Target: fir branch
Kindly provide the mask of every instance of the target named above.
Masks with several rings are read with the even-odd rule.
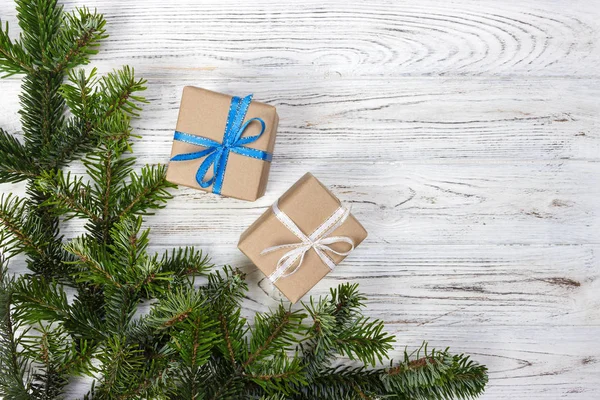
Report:
[[[22,356],[19,350],[22,341],[16,332],[20,327],[20,323],[14,320],[12,308],[14,303],[13,298],[14,290],[13,288],[14,280],[8,277],[7,270],[7,262],[0,252],[0,396],[12,399],[30,399],[30,382],[27,376],[30,371],[30,364],[27,358]]]
[[[35,72],[28,73],[23,80],[23,91],[20,97],[22,108],[20,112],[25,141],[31,146],[30,150],[42,160],[47,161],[45,153],[49,150],[47,145],[51,139],[52,133],[60,129],[63,124],[64,101],[58,92],[63,76],[36,69]],[[52,43],[60,29],[62,18],[62,7],[58,6],[56,0],[17,0],[17,17],[22,30],[22,43],[35,65],[39,66],[47,65],[50,59]]]
[[[284,350],[275,354],[267,360],[249,365],[244,371],[244,375],[268,393],[273,393],[277,392],[289,395],[296,392],[296,387],[307,384],[301,358],[297,355],[289,357]]]
[[[67,123],[63,129],[56,132],[52,145],[54,160],[50,167],[55,168],[60,168],[85,151],[89,149],[88,145],[93,145],[96,140],[95,129],[100,123],[96,117],[99,97],[96,92],[95,86],[97,81],[95,67],[91,71],[88,76],[83,69],[69,71],[67,84],[61,85],[60,93],[73,116]]]
[[[60,332],[53,331],[49,331],[49,336],[60,340],[60,344],[67,347],[64,356],[57,364],[57,368],[56,372],[60,374],[71,375],[91,375],[94,370],[94,368],[91,362],[95,347],[90,344],[87,340],[82,340],[76,341],[69,338],[67,341],[66,335],[61,335]]]
[[[165,204],[173,196],[165,189],[170,188],[175,188],[176,186],[166,180],[166,166],[162,165],[152,166],[143,166],[140,174],[132,172],[129,176],[129,182],[121,188],[114,196],[119,199],[119,203],[116,207],[117,219],[120,219],[132,214],[141,215],[148,215],[152,214],[147,210],[164,208]]]
[[[184,365],[189,368],[196,369],[206,363],[209,359],[212,348],[219,338],[215,331],[216,322],[206,317],[205,315],[197,314],[194,319],[187,319],[183,324],[179,325],[179,329],[172,337],[171,348],[178,353]]]
[[[151,362],[147,362],[147,367],[139,372],[139,376],[133,384],[124,392],[115,396],[115,399],[120,400],[125,400],[142,398],[146,399],[168,399],[161,394],[166,391],[167,386],[165,384],[166,379],[168,379],[169,370],[169,366],[161,363],[159,364],[152,360]]]
[[[15,302],[15,312],[19,319],[33,324],[40,321],[57,322],[64,322],[70,320],[70,307],[68,303],[66,294],[60,285],[56,282],[49,282],[45,279],[41,277],[22,277],[15,282],[14,296]]]
[[[245,336],[248,331],[245,319],[241,317],[241,309],[239,307],[228,311],[221,311],[217,317],[219,322],[219,329],[223,339],[217,346],[221,353],[231,365],[241,368],[240,363],[248,358],[248,345]]]
[[[55,158],[55,167],[61,166],[86,149],[86,146],[110,142],[122,142],[130,136],[131,131],[130,122],[131,110],[139,110],[137,103],[145,103],[145,98],[132,94],[137,92],[145,90],[144,81],[134,79],[132,69],[126,69],[119,71],[115,71],[100,79],[96,78],[96,69],[92,70],[88,76],[83,70],[69,72],[69,83],[61,86],[61,93],[74,117],[60,133],[53,145]],[[111,93],[103,93],[101,89],[105,86],[112,89]],[[104,81],[112,83],[108,87]]]
[[[64,101],[58,92],[63,76],[57,76],[41,71],[34,74],[25,76],[22,82],[22,86],[24,90],[20,96],[21,106],[21,121],[26,145],[41,167],[46,167],[52,163],[53,150],[50,144],[53,138],[53,133],[62,130],[64,125]]]
[[[32,61],[20,42],[12,42],[9,36],[9,26],[7,21],[5,25],[5,29],[2,28],[2,22],[0,19],[0,72],[5,73],[4,78],[15,74],[24,73],[33,73]]]
[[[80,285],[79,290],[74,301],[71,305],[70,320],[65,326],[73,336],[82,343],[89,343],[91,353],[96,345],[106,339],[107,333],[103,322],[104,316],[104,297],[102,292],[98,290],[97,286],[87,285]]]
[[[251,330],[250,348],[249,349],[250,354],[242,365],[244,369],[256,361],[259,361],[273,354],[281,349],[291,350],[295,342],[295,337],[301,333],[302,325],[302,321],[307,315],[299,311],[292,311],[280,305],[274,313],[270,314],[257,314],[254,322],[254,326]]]
[[[383,377],[383,381],[386,389],[409,398],[420,399],[444,399],[448,398],[463,399],[472,399],[481,394],[487,382],[487,368],[471,361],[467,355],[450,355],[448,349],[441,351],[433,350],[429,353],[425,344],[416,353],[416,359],[412,359],[411,355],[405,352],[404,361],[396,366],[388,369]]]
[[[119,219],[115,219],[113,210],[117,207],[116,188],[123,183],[132,170],[135,159],[131,157],[124,158],[120,156],[128,149],[128,144],[124,141],[103,143],[99,150],[88,154],[84,162],[88,175],[92,178],[93,182],[91,186],[91,194],[96,200],[98,204],[100,218],[100,222],[96,224],[98,229],[92,228],[98,235],[98,239],[107,243],[110,238],[109,232],[112,226]]]
[[[121,266],[121,269],[130,270],[135,266],[141,264],[148,259],[147,250],[149,242],[149,230],[142,230],[142,220],[139,216],[122,220],[114,225],[110,231],[111,243],[107,246],[110,253],[110,257],[114,264]],[[121,274],[123,282],[135,282],[134,276],[128,276]]]
[[[260,396],[259,400],[286,400],[287,398],[284,394],[278,393],[275,394]]]
[[[178,329],[171,337],[170,348],[177,354],[179,361],[178,368],[180,372],[180,376],[175,379],[178,381],[178,391],[186,393],[188,398],[193,399],[200,398],[202,391],[202,382],[198,380],[200,373],[200,368],[209,361],[213,347],[220,339],[215,330],[216,322],[208,318],[204,315],[197,313],[193,319],[187,319],[182,323],[178,325]]]
[[[373,348],[381,359],[390,347],[392,338],[381,331],[383,324],[377,320],[371,322],[378,335],[369,335],[369,331],[358,328],[357,324],[361,318],[360,310],[363,306],[364,296],[358,292],[358,284],[343,284],[330,290],[330,296],[321,298],[316,301],[311,296],[309,304],[302,303],[313,321],[313,325],[308,328],[306,333],[308,340],[300,345],[304,355],[305,367],[310,377],[319,376],[323,368],[327,368],[337,354],[347,354],[352,356],[356,350],[362,357],[360,359],[371,364],[375,364],[375,357],[369,358],[370,352],[363,352],[360,348],[361,340],[373,344]],[[363,337],[364,333],[368,334]]]
[[[127,343],[126,338],[118,335],[114,335],[109,337],[104,346],[104,351],[99,353],[98,358],[101,364],[100,370],[101,378],[99,386],[95,389],[94,399],[110,399],[117,398],[124,393],[127,393],[132,387],[136,387],[140,379],[140,371],[143,370],[145,361],[141,350],[132,345]]]
[[[131,321],[136,310],[139,299],[137,291],[129,285],[120,285],[117,287],[105,287],[104,315],[105,319],[105,327],[107,332],[124,332]]]
[[[67,165],[77,157],[94,145],[95,140],[92,128],[88,121],[81,121],[76,118],[72,118],[64,124],[64,126],[58,129],[52,137],[46,153],[46,161],[45,168],[48,170],[56,170]]]
[[[368,370],[363,367],[338,366],[334,368],[324,368],[319,375],[310,378],[308,384],[296,387],[297,393],[289,397],[295,400],[310,400],[314,399],[331,400],[346,399],[359,400],[370,399],[374,400],[380,398],[405,399],[405,397],[397,396],[385,390],[384,386],[381,379],[382,374],[381,370]]]
[[[222,370],[216,369],[208,378],[209,380],[205,379],[202,381],[207,382],[204,388],[207,395],[205,397],[211,400],[218,400],[233,399],[241,393],[244,393],[244,389],[246,388],[246,383],[243,378],[239,376],[234,372],[230,370]],[[184,399],[189,397],[185,396],[181,396]]]
[[[67,219],[75,217],[86,218],[95,223],[100,223],[101,219],[97,214],[95,199],[91,195],[92,190],[90,185],[84,182],[82,177],[74,177],[69,171],[66,175],[61,171],[48,171],[42,173],[36,183],[39,190],[48,196],[43,205],[51,208],[54,213],[65,216]]]
[[[334,347],[340,355],[346,355],[352,360],[357,359],[361,361],[365,364],[375,366],[377,362],[382,362],[387,352],[393,348],[394,337],[383,331],[384,325],[382,321],[378,320],[371,320],[365,317],[357,317],[353,324],[339,332],[334,342]]]
[[[138,103],[146,103],[146,99],[133,93],[146,90],[145,85],[146,81],[142,79],[136,79],[132,68],[125,66],[120,70],[116,70],[99,79],[101,104],[104,110],[104,117],[107,118],[115,113],[120,112],[136,117],[141,109]]]
[[[330,303],[335,305],[335,309],[334,314],[338,325],[342,326],[349,323],[354,317],[359,316],[364,304],[366,297],[358,291],[358,284],[348,284],[339,285],[337,288],[330,288],[330,294],[331,298]]]
[[[56,0],[16,0],[17,17],[23,32],[23,36],[22,41],[25,48],[35,63],[42,65],[47,63],[50,50],[50,45],[59,31],[62,20],[62,6],[58,5]]]
[[[245,274],[229,266],[225,266],[221,271],[215,271],[208,276],[208,282],[206,286],[202,288],[202,291],[214,307],[215,311],[220,312],[227,310],[233,310],[239,307],[239,304],[248,289],[245,279]]]
[[[193,247],[182,247],[169,251],[165,251],[159,260],[157,253],[154,257],[154,259],[160,266],[160,271],[171,274],[175,277],[186,277],[190,275],[205,275],[215,265],[210,262],[210,258],[202,250],[196,249]]]
[[[24,146],[14,136],[9,134],[0,128],[0,159],[3,161],[0,164],[0,183],[14,183],[37,177],[38,172],[37,167]]]
[[[88,124],[87,131],[91,131],[95,109],[99,96],[96,89],[97,77],[96,78],[97,68],[92,68],[88,75],[84,69],[70,70],[67,78],[67,82],[61,86],[61,93],[70,111],[81,122]]]
[[[247,289],[247,285],[244,280],[244,275],[239,272],[226,266],[222,275],[218,270],[208,276],[208,285],[202,289],[212,306],[209,311],[215,320],[219,321],[219,326],[220,333],[223,339],[217,346],[220,352],[232,366],[239,370],[238,361],[242,361],[248,359],[248,344],[245,336],[248,331],[246,324],[246,319],[241,316],[241,311],[240,302]]]
[[[226,350],[225,354],[229,357],[229,361],[234,365],[236,364],[236,355],[234,351],[234,346],[232,342],[232,334],[228,325],[229,324],[224,315],[219,315],[219,319],[221,331],[223,335],[223,339],[225,344]],[[236,319],[239,319],[239,315],[235,315]]]
[[[64,19],[61,25],[61,29],[52,43],[52,62],[49,67],[56,73],[75,66],[89,63],[89,56],[98,53],[99,41],[108,37],[104,31],[105,21],[102,15],[83,7],[72,12],[63,14]]]
[[[158,330],[163,330],[181,326],[189,318],[193,318],[195,314],[205,310],[206,299],[201,292],[193,290],[178,288],[172,292],[166,293],[159,303],[155,304],[145,320],[148,324]]]
[[[17,254],[23,252],[31,256],[38,256],[43,259],[47,256],[45,247],[47,240],[42,223],[35,215],[31,215],[27,199],[17,197],[10,193],[7,195],[0,195],[0,226],[8,235],[3,244],[6,252],[10,255]]]
[[[65,246],[66,251],[75,256],[77,260],[71,263],[79,268],[75,273],[76,279],[80,281],[92,283],[98,285],[109,285],[119,288],[122,286],[118,277],[112,274],[115,266],[112,266],[109,260],[109,256],[104,248],[91,238],[87,237],[81,237],[73,240]]]
[[[34,398],[49,399],[60,398],[64,391],[64,388],[68,382],[69,370],[62,367],[66,363],[70,363],[72,354],[74,347],[70,337],[65,330],[58,326],[38,324],[33,330],[33,333],[29,333],[23,337],[23,352],[29,359],[34,360],[35,371],[32,376],[32,391]]]
[[[109,148],[105,154],[103,154],[104,157],[102,166],[99,170],[101,174],[100,176],[103,180],[100,186],[102,191],[99,195],[99,199],[101,210],[101,218],[104,229],[104,235],[105,239],[110,228],[111,221],[109,220],[111,207],[112,191],[114,184],[113,182],[119,183],[118,179],[113,180],[113,168],[118,172],[118,162],[113,165],[113,160],[118,159],[119,155],[118,150],[115,152]],[[125,168],[123,168],[123,173],[124,175]]]

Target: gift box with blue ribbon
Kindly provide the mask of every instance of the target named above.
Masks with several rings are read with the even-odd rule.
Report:
[[[179,113],[167,175],[167,180],[173,183],[243,200],[254,201],[263,195],[266,189],[277,129],[279,119],[275,107],[252,100],[252,94],[242,97],[226,95],[195,87],[187,86],[183,91]]]

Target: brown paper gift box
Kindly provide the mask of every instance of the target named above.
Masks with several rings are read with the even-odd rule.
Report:
[[[279,198],[279,208],[308,236],[335,212],[340,205],[340,201],[317,179],[308,172]],[[270,207],[240,237],[238,247],[267,277],[275,270],[278,261],[286,250],[282,250],[262,255],[260,253],[266,248],[273,246],[300,242],[299,238],[280,222]],[[292,275],[278,279],[275,284],[278,288],[291,302],[295,303],[302,297],[327,274],[331,271],[311,247],[306,253],[301,267]],[[346,236],[353,240],[355,248],[367,237],[367,232],[351,213],[344,223],[328,236]],[[335,243],[329,246],[336,251],[343,252],[348,249],[348,244],[342,243]],[[345,257],[331,252],[326,252],[337,266]],[[294,263],[287,271],[293,270],[298,263]]]
[[[214,92],[196,87],[186,86],[183,90],[176,130],[185,133],[208,138],[221,143],[223,138],[232,96]],[[271,163],[231,152],[228,159],[221,191],[221,195],[245,200],[254,201],[265,193]],[[248,147],[273,153],[276,134],[279,119],[275,107],[255,101],[251,101],[244,122],[252,118],[262,118],[266,124],[266,128],[262,136],[256,141],[246,145]],[[170,161],[167,171],[167,180],[173,183],[211,192],[213,187],[204,188],[200,187],[196,180],[196,172],[206,157],[187,161]],[[204,147],[174,140],[172,148],[171,157],[180,154],[202,151]],[[243,133],[243,138],[260,134],[261,127],[260,123],[251,123]],[[212,178],[212,167],[206,175],[206,179]]]

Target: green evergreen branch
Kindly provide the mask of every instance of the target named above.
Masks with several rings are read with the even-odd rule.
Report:
[[[84,182],[82,177],[73,177],[69,171],[66,175],[61,171],[54,172],[43,172],[37,182],[39,190],[47,194],[48,198],[44,203],[44,205],[52,208],[57,215],[63,215],[67,218],[77,217],[86,218],[95,223],[100,223],[101,219],[97,214],[95,199],[91,195],[92,190],[90,185]]]
[[[117,151],[116,155],[113,149],[108,148],[104,154],[103,167],[100,171],[102,180],[100,197],[98,198],[101,209],[101,219],[103,227],[103,235],[105,242],[107,239],[111,225],[110,216],[111,207],[112,191],[114,185],[113,176],[113,168],[112,161],[120,155]],[[115,171],[118,168],[115,162]],[[114,179],[118,183],[118,179]]]
[[[55,151],[55,167],[63,165],[84,150],[86,145],[109,141],[114,142],[122,142],[128,138],[131,130],[129,115],[135,115],[139,107],[136,103],[145,103],[145,98],[132,94],[137,92],[145,90],[145,81],[134,79],[132,68],[125,68],[121,70],[116,70],[101,78],[96,78],[96,68],[87,75],[84,70],[70,71],[69,76],[69,83],[61,86],[61,93],[74,116],[65,129],[63,134],[58,136],[54,145]],[[102,92],[103,88],[111,88],[111,93]]]
[[[290,350],[295,342],[295,337],[301,333],[302,325],[302,321],[307,315],[299,311],[292,311],[280,305],[274,313],[270,314],[257,314],[255,318],[254,325],[251,331],[250,348],[250,353],[247,359],[242,365],[242,368],[246,368],[256,361],[273,354],[273,352],[281,349]]]
[[[0,19],[0,72],[6,73],[5,77],[21,73],[33,73],[32,61],[20,42],[11,42],[9,35],[9,28],[8,21],[5,25],[5,29],[2,28],[2,22]]]
[[[243,390],[244,384],[243,380],[239,377],[233,374],[223,381],[220,381],[220,377],[216,374],[210,377],[217,381],[218,385],[214,385],[215,391],[207,390],[210,394],[206,398],[213,400],[228,399],[232,399],[235,395]]]
[[[19,319],[32,324],[40,321],[57,322],[64,322],[70,320],[70,307],[68,303],[66,294],[62,288],[57,282],[49,282],[45,279],[41,277],[19,278],[15,283],[14,295],[15,303],[15,313]]]
[[[381,333],[382,322],[376,320],[371,322],[371,328],[376,328],[377,335],[369,335],[369,330],[357,329],[362,318],[360,310],[363,306],[364,296],[358,292],[358,284],[342,284],[336,288],[332,288],[328,297],[320,298],[316,302],[312,297],[308,304],[303,304],[313,322],[306,332],[308,340],[301,345],[304,356],[306,370],[311,377],[320,375],[323,368],[327,368],[338,353],[352,356],[356,350],[360,360],[366,363],[375,364],[375,357],[367,357],[371,354],[369,351],[363,352],[359,345],[362,340],[373,345],[371,351],[375,350],[374,355],[378,354],[381,358],[390,348],[392,336]],[[368,335],[363,336],[363,332]]]
[[[43,231],[43,227],[38,219],[30,214],[29,206],[26,199],[17,197],[10,193],[7,195],[0,195],[0,225],[8,234],[4,244],[5,250],[10,256],[21,252],[45,258],[46,254],[45,248],[46,238]]]
[[[384,325],[382,321],[378,320],[373,320],[363,317],[357,317],[353,324],[339,333],[334,345],[339,354],[348,356],[352,360],[357,359],[368,365],[376,365],[377,362],[382,362],[387,352],[391,350],[394,340],[393,336],[383,331]]]
[[[47,160],[48,144],[50,142],[52,133],[62,127],[64,122],[64,101],[58,92],[62,79],[62,75],[50,73],[38,69],[26,75],[23,81],[24,90],[21,96],[21,119],[26,143],[30,145],[33,152],[42,160]],[[55,0],[17,0],[17,16],[23,31],[22,41],[29,54],[38,65],[46,65],[51,43],[59,29],[62,11],[62,7],[58,7]]]
[[[260,397],[259,400],[286,400],[287,398],[284,394],[276,393],[278,394],[265,395]]]
[[[173,350],[177,351],[183,363],[190,368],[195,369],[205,364],[209,359],[214,344],[219,338],[215,331],[216,323],[205,316],[197,314],[194,319],[185,321],[177,332],[172,337],[171,346]]]
[[[442,399],[446,398],[467,399],[476,398],[483,390],[487,382],[487,368],[470,361],[468,356],[449,354],[448,349],[441,351],[433,350],[429,353],[425,344],[416,353],[416,359],[411,360],[411,356],[405,352],[404,361],[396,366],[388,369],[383,377],[383,382],[388,389],[410,398],[421,399]],[[419,356],[422,351],[424,356]]]
[[[137,386],[139,376],[137,372],[143,368],[145,362],[142,351],[127,343],[126,338],[116,335],[108,338],[105,344],[103,352],[100,352],[98,358],[101,363],[100,371],[102,378],[99,385],[96,390],[96,394],[93,398],[102,399],[111,399],[119,397],[121,394],[129,391],[131,387]]]
[[[91,361],[94,351],[94,346],[90,345],[86,340],[74,341],[68,341],[63,337],[59,336],[56,332],[52,331],[49,334],[54,337],[62,338],[63,344],[68,343],[70,344],[68,351],[61,362],[57,364],[57,374],[91,375],[94,368],[91,363]]]
[[[22,40],[25,48],[35,63],[42,65],[46,64],[50,50],[50,44],[58,32],[60,28],[62,20],[62,6],[59,7],[56,0],[16,0],[17,17],[23,32],[23,36]]]
[[[125,66],[120,70],[116,70],[99,79],[100,88],[99,92],[104,113],[104,118],[108,118],[113,114],[117,112],[122,112],[128,115],[137,116],[141,108],[137,103],[145,103],[147,102],[143,97],[135,95],[133,93],[145,90],[146,81],[142,79],[136,79],[132,68]]]
[[[89,56],[98,53],[99,41],[108,37],[105,33],[104,27],[105,23],[103,16],[95,12],[91,13],[87,8],[83,7],[71,13],[65,13],[63,22],[60,30],[52,44],[53,49],[52,72],[57,73],[65,69],[89,63]]]
[[[113,397],[116,399],[121,400],[136,399],[140,398],[149,399],[167,399],[163,394],[167,388],[165,382],[170,372],[168,363],[156,363],[154,358],[152,361],[148,362],[147,368],[143,369],[136,378],[136,381],[131,384],[129,388],[121,393]]]
[[[104,298],[98,295],[98,287],[90,285],[81,285],[78,293],[75,299],[71,305],[70,320],[65,325],[71,334],[82,343],[88,344],[90,353],[92,354],[96,346],[106,339],[106,335],[110,332],[106,332],[103,320],[105,316],[103,305]]]
[[[113,217],[113,211],[117,205],[117,199],[115,196],[116,189],[119,185],[123,184],[127,176],[131,173],[133,164],[135,160],[132,157],[124,158],[120,156],[128,149],[128,145],[126,141],[118,141],[114,142],[103,143],[99,150],[88,155],[84,161],[87,173],[92,178],[93,182],[91,186],[91,195],[97,200],[100,217],[100,222],[97,224],[99,228],[99,239],[105,242],[109,241],[110,237],[109,233],[112,225],[119,220]]]
[[[86,125],[86,131],[91,132],[94,114],[98,110],[94,109],[100,99],[96,89],[97,79],[96,74],[98,69],[92,68],[88,75],[84,69],[70,70],[68,74],[68,83],[61,85],[61,93],[71,113],[82,123]]]
[[[178,329],[171,337],[171,341],[168,346],[178,355],[181,374],[177,379],[180,390],[184,387],[190,398],[194,399],[200,397],[202,384],[198,379],[201,367],[208,363],[213,348],[216,342],[221,341],[215,329],[216,322],[204,315],[197,313],[194,318],[187,319],[182,323],[178,325]]]
[[[7,233],[4,240],[5,252],[10,256],[20,253],[25,253],[29,258],[27,262],[29,269],[36,273],[48,276],[54,274],[61,279],[68,278],[68,269],[64,263],[65,255],[59,238],[53,237],[57,229],[57,221],[45,219],[40,216],[40,210],[34,208],[29,199],[20,199],[16,196],[10,195],[0,195],[0,231]]]
[[[135,312],[139,299],[138,292],[128,285],[120,285],[116,288],[106,288],[104,297],[105,299],[104,309],[105,317],[105,326],[108,332],[123,332],[131,321]]]
[[[30,332],[23,336],[23,353],[34,362],[35,371],[33,375],[32,388],[35,398],[43,398],[47,399],[60,398],[64,393],[64,389],[67,384],[70,373],[88,372],[91,366],[87,361],[78,365],[74,363],[79,352],[65,329],[60,326],[51,324],[38,324]],[[67,364],[72,368],[64,368]]]
[[[285,350],[275,354],[270,358],[262,362],[252,364],[245,369],[244,376],[259,386],[268,393],[278,392],[286,394],[290,394],[296,391],[295,387],[303,385],[307,383],[301,359],[299,356],[295,355],[291,357],[287,355]]]
[[[19,322],[15,321],[12,310],[14,289],[13,288],[14,280],[8,277],[7,270],[7,261],[0,252],[0,393],[8,398],[19,399],[29,399],[30,387],[27,376],[30,370],[30,364],[27,359],[21,355],[19,348],[21,345],[21,339],[17,336],[16,332],[20,327]]]
[[[210,261],[209,256],[205,254],[202,250],[196,249],[193,246],[174,249],[170,251],[165,251],[160,259],[158,258],[158,254],[154,256],[154,261],[159,264],[160,271],[166,273],[170,273],[175,277],[183,278],[192,275],[206,275],[207,272],[215,266]]]
[[[3,160],[0,164],[0,183],[14,183],[37,177],[38,171],[35,164],[24,146],[14,136],[9,134],[0,128],[0,160]]]
[[[164,208],[165,204],[173,196],[165,189],[177,187],[166,180],[166,166],[162,165],[152,166],[143,166],[140,175],[132,172],[129,177],[129,182],[121,188],[114,196],[120,200],[120,204],[116,205],[117,215],[117,219],[121,219],[130,214],[136,214],[149,215],[148,210]]]
[[[96,92],[96,70],[94,67],[88,76],[83,69],[69,71],[68,78],[68,84],[61,85],[60,92],[73,116],[67,123],[64,129],[58,131],[52,144],[54,161],[51,167],[56,169],[65,165],[78,155],[85,151],[87,145],[94,144],[95,138],[95,128],[101,123],[96,116],[99,98]]]
[[[93,239],[81,237],[73,240],[65,246],[66,251],[75,256],[78,260],[71,263],[79,267],[76,276],[78,280],[90,282],[99,285],[109,285],[120,289],[122,286],[118,278],[112,275],[110,271],[106,269],[109,263],[103,249],[98,246]]]
[[[386,391],[382,382],[380,370],[368,370],[363,367],[338,366],[334,368],[324,368],[319,375],[310,378],[308,384],[296,387],[297,393],[291,396],[292,399],[301,400],[321,399],[326,400],[351,399],[376,399],[381,398],[406,399],[402,396],[397,396],[393,393]]]
[[[204,311],[204,306],[207,299],[199,292],[185,288],[177,288],[175,291],[166,293],[159,303],[154,306],[145,321],[154,328],[160,331],[179,326],[189,318],[193,316],[195,312]]]
[[[125,274],[135,266],[141,264],[149,258],[146,251],[149,243],[149,230],[142,230],[142,219],[138,217],[126,219],[114,224],[110,231],[111,242],[108,246],[110,253],[110,257],[113,262],[126,268]],[[131,282],[135,280],[134,277],[121,274],[122,278],[121,282]]]

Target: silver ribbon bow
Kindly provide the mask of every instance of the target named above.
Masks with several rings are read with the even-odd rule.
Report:
[[[329,236],[334,230],[341,226],[350,214],[350,210],[341,206],[310,235],[306,236],[292,220],[282,211],[278,208],[278,200],[272,206],[273,213],[292,233],[300,239],[300,242],[280,245],[269,247],[263,250],[260,254],[262,255],[284,249],[290,249],[279,259],[275,271],[267,277],[274,283],[279,279],[287,277],[297,272],[302,265],[306,252],[312,248],[325,264],[332,270],[335,268],[336,264],[326,252],[329,252],[344,256],[348,255],[354,248],[354,242],[349,237],[343,236]],[[328,246],[335,243],[346,243],[350,245],[350,249],[345,252],[339,252]],[[284,273],[299,259],[299,261],[296,267],[289,273]]]

